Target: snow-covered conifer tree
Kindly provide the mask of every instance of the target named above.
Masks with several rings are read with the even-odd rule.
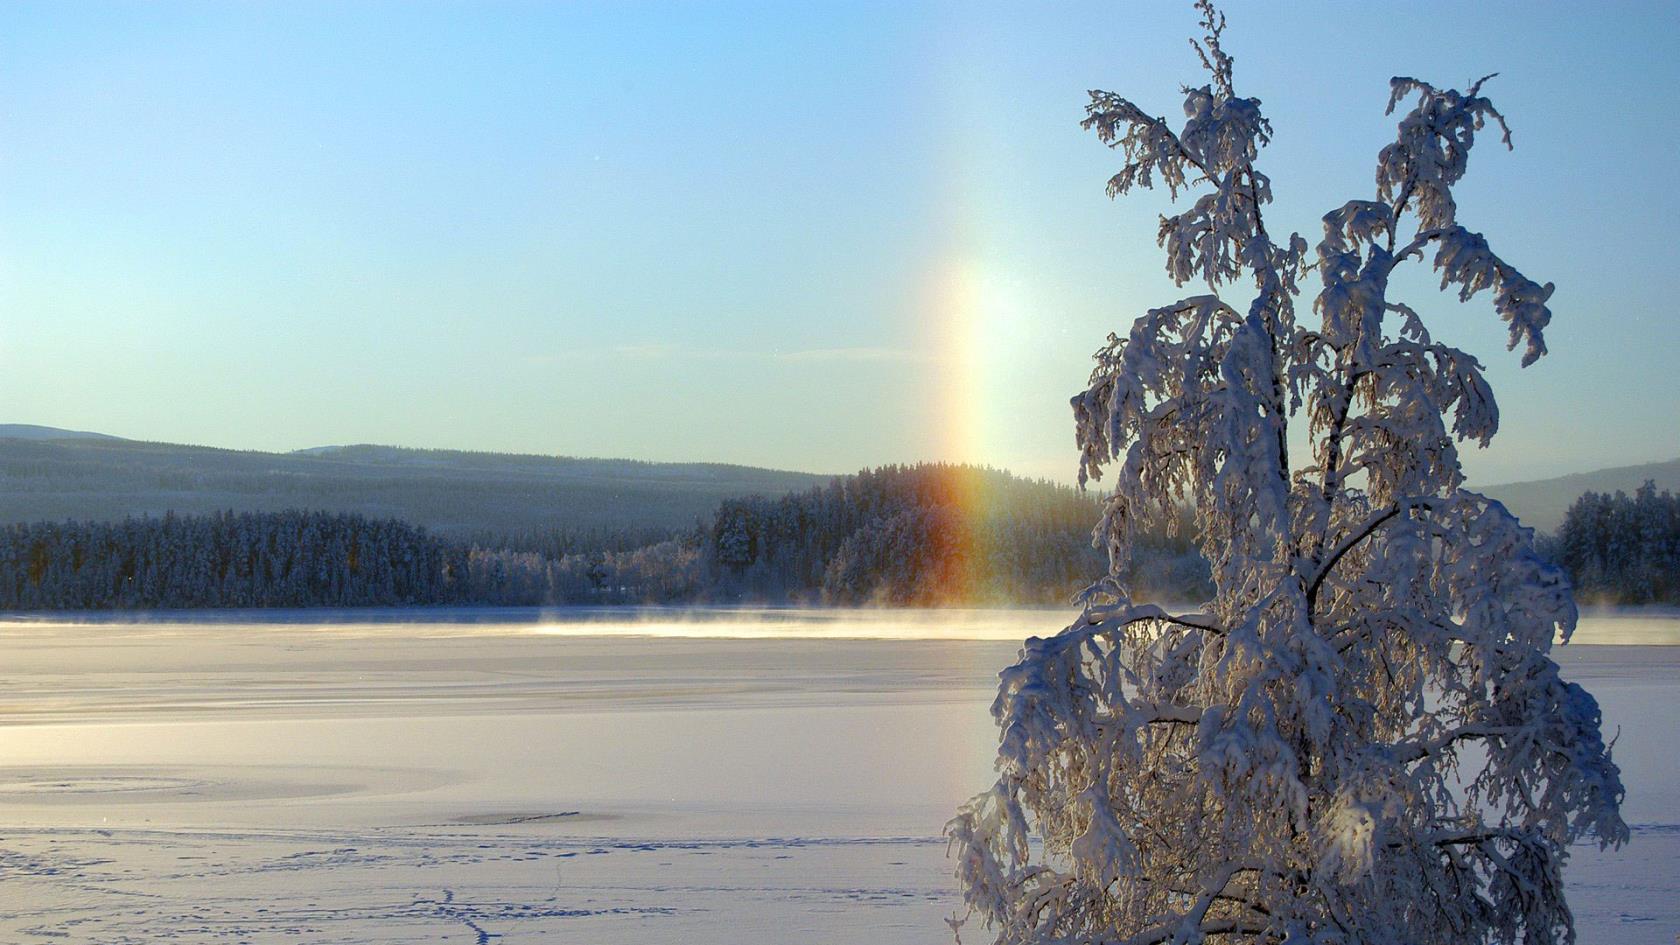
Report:
[[[1463,488],[1457,445],[1488,442],[1498,423],[1494,400],[1477,358],[1434,340],[1415,309],[1388,296],[1389,276],[1401,265],[1430,265],[1462,301],[1488,292],[1526,366],[1544,354],[1552,285],[1533,282],[1459,221],[1453,194],[1479,133],[1509,131],[1477,81],[1462,91],[1394,78],[1389,107],[1406,106],[1395,140],[1378,153],[1375,194],[1327,212],[1316,248],[1264,218],[1271,183],[1255,162],[1273,132],[1257,100],[1236,94],[1222,16],[1203,0],[1200,57],[1211,81],[1184,91],[1185,122],[1177,128],[1117,94],[1093,91],[1084,124],[1124,158],[1109,195],[1162,184],[1190,206],[1159,224],[1169,274],[1200,292],[1149,312],[1099,350],[1088,390],[1074,398],[1082,481],[1117,467],[1098,533],[1119,576],[1136,533],[1170,524],[1190,503],[1216,592],[1198,613],[1177,614],[1134,599],[1112,575],[1085,593],[1083,614],[1056,637],[1028,639],[1018,663],[1004,671],[994,713],[1002,731],[996,785],[965,806],[948,828],[968,906],[1005,943],[1284,943],[1450,945],[1572,942],[1561,872],[1571,841],[1624,842],[1621,782],[1602,737],[1595,699],[1560,675],[1549,648],[1574,628],[1577,612],[1563,574],[1534,553],[1533,535],[1497,502]],[[1311,455],[1290,457],[1290,422],[1306,425]],[[1317,283],[1308,313],[1296,301]]]

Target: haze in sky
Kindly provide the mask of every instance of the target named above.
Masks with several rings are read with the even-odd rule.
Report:
[[[1172,287],[1153,242],[1161,200],[1104,198],[1117,159],[1078,126],[1088,88],[1115,89],[1176,120],[1182,82],[1202,81],[1186,39],[1196,28],[1190,3],[762,4],[6,3],[0,15],[0,417],[139,438],[276,450],[345,442],[733,462],[827,472],[922,458],[978,461],[1065,479],[1075,470],[1068,397],[1083,386],[1093,349],[1143,310],[1197,291]],[[1242,93],[1261,97],[1278,134],[1265,159],[1278,199],[1267,221],[1317,242],[1323,212],[1373,192],[1374,156],[1394,131],[1383,111],[1391,74],[1461,85],[1498,70],[1486,91],[1511,120],[1517,150],[1478,148],[1461,191],[1461,218],[1534,279],[1556,281],[1549,357],[1522,371],[1485,296],[1463,307],[1419,273],[1405,291],[1440,338],[1481,355],[1504,411],[1501,437],[1465,458],[1473,481],[1522,479],[1680,455],[1680,320],[1672,310],[1680,128],[1669,102],[1680,87],[1680,6],[1434,3],[1394,5],[1230,3],[1228,40]]]

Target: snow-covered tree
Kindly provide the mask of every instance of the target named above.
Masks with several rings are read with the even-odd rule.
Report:
[[[1463,489],[1457,445],[1488,442],[1498,423],[1494,400],[1477,358],[1434,340],[1415,310],[1387,296],[1391,273],[1409,262],[1429,263],[1463,301],[1487,291],[1527,366],[1542,355],[1552,286],[1531,281],[1458,221],[1453,192],[1479,133],[1508,130],[1478,81],[1462,91],[1394,78],[1389,106],[1410,105],[1377,162],[1375,199],[1352,200],[1326,214],[1318,246],[1269,228],[1270,180],[1255,164],[1272,131],[1256,100],[1236,94],[1221,16],[1204,0],[1199,54],[1210,82],[1184,91],[1185,122],[1177,128],[1117,94],[1093,91],[1084,125],[1124,157],[1109,195],[1162,184],[1190,206],[1160,222],[1169,275],[1203,291],[1149,312],[1098,351],[1089,389],[1074,399],[1083,481],[1118,466],[1097,533],[1119,575],[1138,530],[1168,524],[1190,503],[1216,591],[1198,613],[1179,614],[1133,600],[1116,577],[1092,586],[1079,619],[1055,637],[1028,639],[1017,664],[1004,671],[994,713],[1002,731],[996,786],[967,803],[949,828],[968,907],[1005,943],[1151,943],[1248,942],[1423,945],[1572,942],[1561,872],[1572,841],[1624,842],[1620,777],[1600,733],[1600,709],[1586,690],[1562,679],[1548,651],[1577,621],[1568,582],[1533,550],[1533,535],[1496,501]],[[1305,425],[1311,455],[1290,458],[1291,422]],[[1309,318],[1296,307],[1310,277],[1318,283]]]

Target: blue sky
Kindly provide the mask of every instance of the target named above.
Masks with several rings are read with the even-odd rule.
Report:
[[[1160,199],[1106,200],[1101,188],[1116,162],[1078,123],[1088,87],[1124,92],[1160,114],[1177,115],[1180,83],[1200,80],[1186,41],[1196,18],[1188,3],[1085,4],[8,4],[0,8],[0,417],[153,439],[272,450],[348,442],[737,462],[831,472],[917,459],[962,459],[1067,479],[1074,459],[1066,399],[1084,382],[1091,350],[1145,308],[1177,298],[1152,241]],[[1323,211],[1371,192],[1374,154],[1392,134],[1385,80],[1399,72],[1446,85],[1501,71],[1487,91],[1512,121],[1516,151],[1485,138],[1461,192],[1461,219],[1534,279],[1556,281],[1550,358],[1521,371],[1485,298],[1463,307],[1420,276],[1404,286],[1439,335],[1487,362],[1505,421],[1493,447],[1466,455],[1473,481],[1520,479],[1680,455],[1680,321],[1668,301],[1675,262],[1680,10],[1674,3],[1576,8],[1567,4],[1233,4],[1228,38],[1242,92],[1261,97],[1278,133],[1265,161],[1279,198],[1270,218],[1315,240]]]

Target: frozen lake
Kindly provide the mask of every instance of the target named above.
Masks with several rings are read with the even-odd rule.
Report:
[[[113,616],[76,624],[44,619],[0,622],[0,942],[470,942],[897,943],[950,941],[942,920],[958,906],[939,830],[959,802],[989,784],[996,736],[987,712],[996,671],[1011,661],[1021,637],[1058,630],[1067,611],[465,611]],[[1680,646],[1677,616],[1594,615],[1559,657],[1568,674],[1599,696],[1628,787],[1633,843],[1618,854],[1577,847],[1569,878],[1584,943],[1674,944],[1680,920],[1680,766],[1671,741],[1680,729]]]

